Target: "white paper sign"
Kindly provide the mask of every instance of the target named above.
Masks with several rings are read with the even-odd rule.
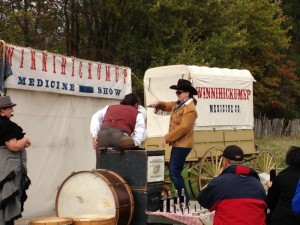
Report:
[[[148,167],[147,178],[148,182],[155,182],[164,181],[164,170],[165,172],[164,163],[164,156],[148,156]]]

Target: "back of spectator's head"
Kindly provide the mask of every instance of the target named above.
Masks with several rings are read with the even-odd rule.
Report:
[[[124,99],[120,102],[120,104],[127,105],[135,106],[136,104],[140,104],[140,98],[135,94],[132,93],[130,94],[125,95]]]
[[[300,167],[300,147],[296,146],[291,146],[288,151],[286,155],[285,161],[287,165]]]
[[[243,151],[239,146],[235,145],[230,145],[225,148],[223,153],[223,157],[231,161],[238,162],[238,163],[242,163],[244,158],[244,153]]]

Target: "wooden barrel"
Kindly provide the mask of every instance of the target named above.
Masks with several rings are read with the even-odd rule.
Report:
[[[43,217],[41,218],[31,219],[29,223],[29,225],[69,225],[73,223],[73,220],[71,218],[67,217]]]
[[[75,217],[71,219],[73,219],[73,225],[116,225],[116,221],[114,216],[108,215],[107,216],[103,215],[83,215],[79,217]]]

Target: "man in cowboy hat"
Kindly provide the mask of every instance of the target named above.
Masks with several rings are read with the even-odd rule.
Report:
[[[183,169],[186,158],[190,152],[192,148],[194,141],[193,137],[193,133],[195,121],[197,117],[196,107],[195,106],[197,102],[193,97],[193,95],[197,95],[197,91],[192,85],[190,81],[183,79],[179,79],[176,85],[170,86],[170,89],[174,89],[177,96],[177,101],[166,102],[160,101],[154,102],[147,105],[150,107],[155,107],[155,109],[160,110],[167,111],[171,112],[170,121],[169,131],[164,137],[164,141],[172,146],[171,155],[169,166],[170,176],[179,194],[184,189],[187,202],[186,201],[187,205],[189,201],[189,196],[186,188],[184,180],[181,174]]]
[[[27,197],[26,192],[30,184],[30,180],[27,175],[26,163],[27,161],[26,150],[31,144],[30,140],[25,135],[22,128],[10,120],[12,116],[13,108],[17,104],[12,103],[9,96],[2,96],[0,99],[0,185],[0,224],[10,225],[14,225],[14,220],[20,218],[23,210],[23,205]]]

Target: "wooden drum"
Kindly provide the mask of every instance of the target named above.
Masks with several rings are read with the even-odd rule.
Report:
[[[116,222],[115,217],[109,216],[88,215],[84,215],[82,216],[77,218],[73,218],[73,225],[116,225]]]
[[[71,218],[63,217],[45,217],[43,218],[39,218],[30,220],[29,225],[69,225],[73,223],[73,220]]]
[[[130,187],[120,175],[112,171],[100,169],[98,170],[76,172],[72,174],[64,180],[57,193],[56,200],[56,214],[60,217],[70,217],[73,219],[85,217],[85,215],[92,215],[102,217],[107,217],[114,218],[117,225],[130,225],[134,214],[134,199]],[[84,222],[82,220],[76,222]],[[102,223],[106,225],[108,223]]]

